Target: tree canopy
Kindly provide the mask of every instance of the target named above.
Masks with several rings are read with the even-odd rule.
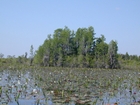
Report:
[[[112,40],[108,43],[106,43],[106,39],[104,35],[97,37],[95,33],[94,28],[91,26],[87,28],[79,28],[75,31],[71,30],[66,26],[63,28],[59,28],[55,30],[53,34],[49,34],[45,40],[44,38],[44,43],[38,47],[38,48],[35,52],[33,45],[31,45],[29,51],[30,51],[29,56],[28,58],[27,56],[27,52],[26,52],[20,56],[16,57],[14,56],[16,55],[8,55],[5,59],[4,54],[0,53],[0,67],[11,67],[15,68],[16,67],[18,68],[32,66],[38,66],[61,67],[73,67],[96,68],[100,68],[119,69],[117,68],[126,69],[135,69],[136,67],[140,69],[140,56],[136,55],[131,55],[127,52],[124,54],[118,54],[118,45],[117,41],[113,40]]]
[[[105,41],[106,39],[104,35],[99,36],[101,37],[96,37],[94,32],[94,28],[91,26],[87,28],[78,28],[75,32],[67,27],[55,29],[53,35],[48,35],[48,37],[41,46],[40,45],[38,49],[36,52],[34,59],[34,63],[35,63],[46,66],[53,66],[72,67],[87,67],[106,68],[118,68],[119,66],[117,59],[117,53],[118,49],[117,42],[112,40],[108,45]]]

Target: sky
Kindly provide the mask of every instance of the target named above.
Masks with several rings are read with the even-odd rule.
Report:
[[[32,44],[34,48],[34,51],[38,49],[39,46],[43,44],[44,40],[46,39],[48,34],[53,34],[55,29],[62,28],[66,26],[71,30],[75,31],[79,28],[88,28],[89,26],[93,26],[96,34],[95,36],[98,37],[102,34],[105,36],[107,44],[112,40],[116,40],[118,43],[118,53],[125,54],[127,52],[131,55],[140,55],[140,0],[0,0],[0,53],[3,53],[7,58],[7,55],[14,55],[17,57],[24,54],[27,52],[30,56],[30,48]]]

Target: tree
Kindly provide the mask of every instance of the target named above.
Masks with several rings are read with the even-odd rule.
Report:
[[[25,59],[27,59],[27,55],[28,55],[26,51],[25,53]]]
[[[101,37],[97,38],[96,39],[94,49],[94,57],[95,63],[94,61],[94,66],[98,68],[106,68],[107,64],[107,58],[108,48],[108,44],[104,41],[106,40],[104,36],[105,35],[101,35]]]
[[[117,53],[118,49],[117,42],[112,40],[109,44],[108,53],[108,64],[110,69],[116,69],[120,67],[118,61]]]
[[[129,60],[129,55],[127,51],[125,55],[125,60]]]
[[[108,45],[109,44],[105,43],[105,39],[104,35],[100,35],[102,36],[98,38],[95,37],[94,28],[91,26],[87,28],[78,28],[76,32],[72,31],[67,27],[66,26],[63,28],[59,28],[55,30],[53,35],[48,35],[47,39],[44,42],[38,49],[36,52],[34,59],[34,62],[46,66],[54,66],[81,67],[98,67],[94,65],[100,65],[98,66],[104,68],[107,66],[105,65],[110,65],[110,68],[116,68],[117,66],[117,43],[114,41],[113,41]],[[30,54],[33,55],[33,46],[31,46]],[[116,47],[114,50],[114,46]]]
[[[43,57],[43,62],[44,66],[49,66],[49,55],[48,57],[47,55]]]
[[[4,54],[0,53],[0,58],[3,58],[4,56]]]
[[[109,44],[105,43],[105,38],[102,34],[101,37],[100,37],[96,39],[96,43],[95,47],[96,45],[95,50],[95,60],[96,58],[95,64],[96,62],[95,66],[98,68],[105,68],[107,65],[107,59],[106,61],[107,57],[108,49],[108,45]]]
[[[34,50],[33,45],[31,45],[30,50],[30,57],[33,58],[34,57],[34,53],[33,50],[33,48]]]
[[[33,45],[31,45],[30,52],[30,65],[32,65],[34,57],[34,53],[33,50],[33,48],[34,50]]]
[[[34,63],[39,64],[43,64],[43,60],[42,60],[44,55],[44,51],[43,46],[39,46],[38,50],[36,52],[34,59]]]
[[[77,53],[76,53],[78,58],[78,62],[81,67],[81,64],[84,65],[86,64],[86,66],[89,66],[91,59],[87,59],[92,53],[93,49],[94,35],[95,35],[93,27],[90,27],[86,28],[79,28],[76,32],[75,40],[76,44],[76,49]]]

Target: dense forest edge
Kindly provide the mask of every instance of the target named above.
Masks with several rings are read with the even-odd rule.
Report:
[[[4,54],[0,53],[0,67],[8,68],[6,67],[13,68],[34,67],[61,67],[82,68],[92,68],[113,69],[140,69],[140,56],[136,55],[129,55],[127,51],[126,54],[118,54],[118,45],[117,41],[111,40],[110,43],[105,43],[106,39],[104,35],[99,36],[101,37],[96,37],[94,30],[95,29],[91,26],[87,28],[78,28],[75,33],[75,31],[71,30],[67,27],[66,26],[63,28],[59,28],[54,31],[53,35],[50,34],[45,40],[43,44],[39,46],[38,50],[34,51],[33,45],[31,45],[30,52],[30,57],[27,58],[27,51],[26,53],[22,55],[17,57],[9,55],[5,58],[4,59]]]

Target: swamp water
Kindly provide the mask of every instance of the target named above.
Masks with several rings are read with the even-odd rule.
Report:
[[[0,73],[0,105],[140,105],[140,71],[122,70],[87,70],[81,69],[83,70],[75,69],[77,70],[67,69],[65,70],[64,68],[59,70],[55,69],[39,70],[2,70]]]

